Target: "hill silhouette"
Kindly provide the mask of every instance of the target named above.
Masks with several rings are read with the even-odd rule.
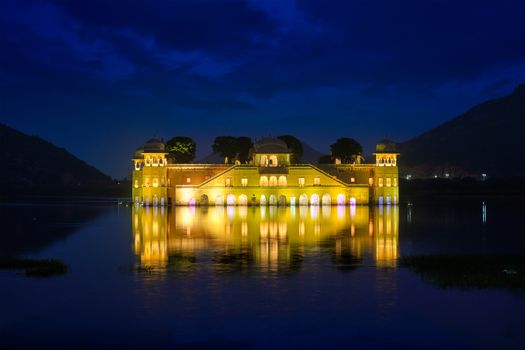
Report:
[[[76,188],[92,188],[110,186],[113,182],[111,178],[73,155],[63,148],[57,147],[51,143],[36,136],[30,136],[20,132],[4,124],[0,124],[0,158],[4,164],[0,175],[3,193],[12,193],[16,191],[28,192],[54,188],[66,190]]]
[[[472,108],[463,114],[421,135],[399,144],[398,148],[401,155],[399,164],[402,175],[410,173],[417,177],[441,176],[447,173],[454,177],[471,176],[479,178],[483,172],[489,177],[508,178],[515,176],[525,176],[525,84],[521,84],[510,95],[482,103]]]

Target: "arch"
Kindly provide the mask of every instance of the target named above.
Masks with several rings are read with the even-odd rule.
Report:
[[[266,206],[267,202],[266,200],[266,196],[265,195],[261,195],[260,198],[259,202],[261,206]]]
[[[317,206],[321,203],[320,202],[319,195],[315,194],[313,194],[310,199],[310,205]]]
[[[270,176],[269,181],[269,186],[277,186],[277,177],[275,176]]]
[[[386,205],[391,205],[391,197],[392,196],[388,195],[386,197]]]
[[[303,206],[307,206],[308,204],[308,196],[305,194],[301,194],[299,198],[299,205]]]
[[[157,196],[155,195],[153,199],[153,204],[154,206],[158,206],[159,202],[159,200]]]
[[[228,206],[232,206],[236,204],[236,199],[234,195],[233,194],[229,194],[227,197],[226,202]]]
[[[284,195],[280,195],[279,198],[278,205],[281,206],[286,206],[286,196]]]
[[[215,205],[219,206],[223,206],[224,204],[224,197],[222,195],[218,195],[217,197],[216,195],[215,201]]]
[[[356,198],[352,197],[351,196],[349,203],[350,201],[350,205],[355,206],[357,202],[356,203]]]
[[[337,199],[337,204],[340,205],[345,205],[346,203],[346,198],[344,194],[338,194]]]
[[[188,201],[188,205],[190,206],[194,206],[196,205],[196,201],[195,198],[190,198]]]
[[[161,197],[160,204],[161,206],[165,206],[165,197]]]
[[[286,186],[287,184],[287,180],[286,176],[281,175],[280,177],[279,175],[278,184],[280,186]]]
[[[278,165],[278,159],[276,155],[271,155],[269,158],[269,166],[273,167],[277,167]]]
[[[260,158],[260,165],[263,166],[268,166],[268,157],[266,155],[262,155]]]
[[[383,204],[383,196],[379,196],[378,199],[378,205],[382,206]]]
[[[264,187],[268,186],[268,177],[266,176],[261,176],[260,179],[260,186],[266,186]]]
[[[273,194],[269,196],[269,205],[273,206],[277,205],[277,197]]]
[[[331,204],[331,196],[329,194],[325,193],[324,195],[323,193],[322,200],[322,205],[325,206],[330,206]]]
[[[397,203],[397,196],[393,196],[393,204],[396,205]]]
[[[248,199],[246,195],[245,194],[241,194],[238,199],[238,205],[243,206],[247,206],[248,204]]]
[[[290,204],[291,206],[295,206],[296,202],[296,198],[293,194],[290,198]]]
[[[145,206],[149,206],[150,204],[150,198],[148,197],[146,197],[144,202],[145,204]]]
[[[199,204],[203,206],[207,206],[209,202],[209,199],[207,195],[206,194],[202,194],[200,197],[200,199]]]

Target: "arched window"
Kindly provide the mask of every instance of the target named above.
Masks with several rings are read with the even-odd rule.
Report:
[[[310,199],[310,204],[313,206],[318,206],[319,204],[319,196],[317,194],[313,194]]]
[[[345,205],[346,203],[345,195],[343,194],[339,194],[337,197],[337,204],[340,205]]]
[[[135,180],[134,185],[135,188],[138,188],[139,187],[138,182],[138,180]]]
[[[224,205],[224,197],[222,195],[218,195],[217,197],[216,195],[215,201],[215,205],[221,206]]]
[[[235,205],[236,201],[235,196],[232,194],[231,194],[227,196],[227,205]]]
[[[287,178],[284,176],[280,176],[278,182],[280,187],[281,186],[286,186],[287,184]]]
[[[246,195],[242,194],[241,194],[238,199],[238,205],[242,206],[246,206],[248,204],[248,200]]]
[[[301,194],[299,198],[299,205],[303,206],[307,206],[308,204],[308,196],[305,194]]]
[[[278,159],[276,155],[271,155],[269,159],[269,166],[276,167],[278,166]]]
[[[328,194],[324,194],[322,197],[322,205],[325,206],[330,206],[331,204],[331,196]]]
[[[158,178],[154,178],[153,181],[153,187],[158,187],[159,183]]]
[[[269,205],[275,206],[276,204],[277,206],[277,197],[274,195],[270,195],[269,200]]]
[[[266,155],[262,155],[260,158],[260,165],[263,166],[268,166],[268,157]]]
[[[275,176],[270,176],[269,182],[269,186],[277,186],[277,177]]]
[[[268,186],[268,180],[267,176],[261,176],[260,179],[260,186]]]
[[[266,204],[266,197],[265,195],[261,195],[260,200],[260,204],[261,206],[265,206]]]

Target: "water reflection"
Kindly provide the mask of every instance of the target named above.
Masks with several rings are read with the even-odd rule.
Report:
[[[247,271],[293,272],[301,269],[304,261],[311,258],[329,261],[339,270],[350,270],[364,264],[382,267],[395,267],[398,256],[398,230],[399,216],[397,207],[373,208],[357,206],[325,207],[307,207],[211,207],[207,208],[179,207],[170,209],[141,207],[134,208],[132,216],[135,254],[140,267],[162,271],[176,270],[187,271],[196,267],[211,268],[214,272]]]

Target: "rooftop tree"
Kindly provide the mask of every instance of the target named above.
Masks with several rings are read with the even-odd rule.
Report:
[[[183,136],[176,136],[166,142],[166,150],[168,153],[168,157],[172,158],[174,163],[190,163],[194,160],[196,152],[196,144],[192,138]]]
[[[237,154],[237,150],[236,137],[230,136],[220,136],[216,137],[212,146],[213,153],[218,153],[225,159],[225,163],[231,163]]]
[[[341,162],[346,164],[355,162],[358,157],[362,155],[362,146],[355,140],[351,138],[339,138],[335,143],[330,146],[333,159],[334,158],[340,158]]]

